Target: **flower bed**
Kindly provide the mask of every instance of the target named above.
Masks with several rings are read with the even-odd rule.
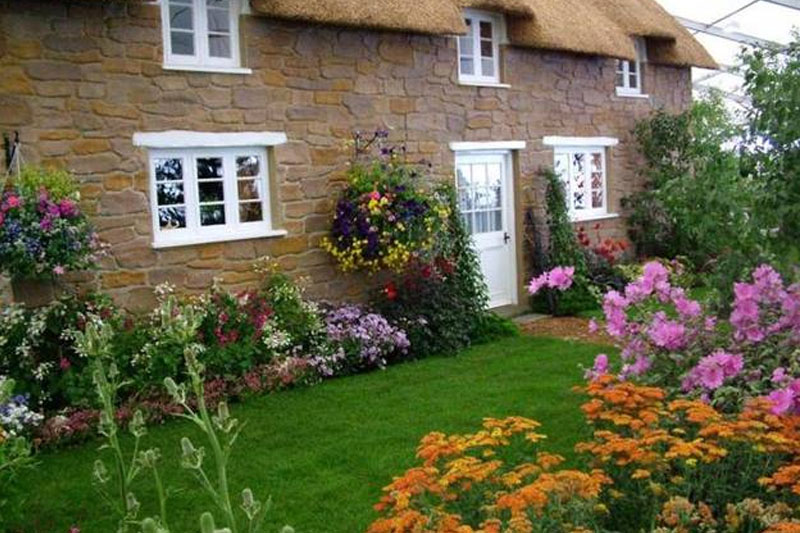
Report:
[[[577,446],[590,463],[587,469],[558,469],[564,458],[542,451],[538,422],[524,418],[486,419],[478,432],[461,436],[432,433],[423,438],[417,450],[421,465],[413,468],[387,486],[376,508],[384,516],[370,525],[369,533],[395,533],[449,531],[491,533],[511,531],[540,532],[588,532],[645,531],[694,533],[722,531],[759,532],[800,532],[800,517],[797,512],[800,484],[800,416],[774,416],[767,401],[752,402],[740,413],[729,416],[698,400],[667,400],[666,390],[623,382],[604,374],[583,390],[590,397],[582,409],[594,432],[592,439]]]
[[[210,405],[298,385],[308,385],[330,378],[384,367],[408,358],[409,341],[405,332],[380,315],[357,306],[321,306],[304,298],[300,288],[271,265],[259,264],[265,279],[260,287],[233,295],[215,287],[197,297],[179,298],[168,285],[158,288],[159,304],[150,316],[137,319],[116,309],[107,298],[93,297],[85,300],[68,297],[45,308],[28,310],[16,305],[6,308],[0,324],[0,373],[16,378],[16,390],[30,394],[31,405],[49,414],[46,420],[28,420],[23,431],[42,447],[85,439],[94,434],[100,414],[93,383],[91,358],[75,343],[89,323],[106,323],[114,333],[109,343],[110,357],[128,385],[123,389],[117,412],[120,423],[128,422],[138,409],[146,422],[157,423],[182,410],[163,391],[163,379],[186,373],[184,351],[187,340],[180,335],[179,324],[188,316],[199,317],[196,340],[202,348],[199,358],[208,377],[205,389],[206,400]],[[10,429],[3,413],[19,413],[22,398],[0,405],[0,425]]]

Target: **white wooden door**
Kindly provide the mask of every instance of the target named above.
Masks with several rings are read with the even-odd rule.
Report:
[[[456,181],[459,206],[467,228],[472,235],[489,293],[489,307],[493,308],[517,303],[516,254],[514,232],[514,207],[510,157],[509,153],[471,153],[458,154],[456,164]]]

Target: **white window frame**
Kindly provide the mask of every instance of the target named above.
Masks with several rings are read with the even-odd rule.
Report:
[[[501,67],[500,45],[506,43],[507,39],[505,20],[504,15],[471,9],[463,10],[464,19],[472,19],[473,36],[473,62],[475,74],[462,74],[461,63],[462,54],[461,49],[461,37],[456,36],[457,49],[458,79],[460,84],[469,85],[508,87],[508,85],[501,83]],[[493,50],[494,72],[492,76],[482,76],[482,65],[480,53],[481,48],[480,27],[480,22],[487,22],[491,24],[493,36],[492,43]]]
[[[170,70],[182,70],[226,73],[247,74],[252,73],[251,69],[243,68],[241,64],[239,21],[240,15],[243,11],[241,0],[229,0],[229,18],[231,49],[231,58],[212,57],[209,52],[208,8],[205,0],[185,0],[186,3],[192,2],[193,26],[192,32],[194,47],[194,55],[172,54],[171,44],[170,0],[160,0],[161,10],[163,49],[163,68]]]
[[[215,133],[169,131],[152,133],[138,133],[134,135],[134,145],[147,147],[150,184],[150,202],[153,231],[153,248],[162,248],[258,238],[285,236],[288,231],[272,228],[271,187],[272,171],[268,147],[286,142],[286,134],[270,132]],[[156,176],[155,169],[156,159],[182,158],[184,201],[186,212],[186,228],[162,230],[160,226]],[[226,224],[217,226],[201,226],[199,188],[196,173],[196,158],[219,157],[223,159],[223,183],[224,205]],[[260,200],[263,220],[254,222],[239,222],[238,178],[236,174],[236,156],[255,155],[260,159],[259,174],[255,179],[259,180],[262,193]]]
[[[617,69],[615,73],[615,78],[622,74],[623,76],[623,85],[616,85],[616,92],[618,96],[624,96],[641,97],[646,96],[643,92],[643,69],[644,65],[647,61],[647,56],[646,41],[642,38],[638,37],[634,39],[634,45],[636,52],[636,72],[635,76],[636,82],[635,86],[631,85],[630,81],[631,61],[627,60],[617,60]]]
[[[554,155],[554,168],[556,168],[556,161],[560,155],[566,155],[568,160],[567,171],[571,166],[568,159],[579,153],[588,154],[590,159],[592,153],[601,153],[603,178],[603,206],[599,208],[589,208],[578,210],[574,209],[574,197],[572,191],[573,180],[570,175],[564,176],[559,176],[565,185],[565,189],[570,217],[573,222],[584,222],[619,217],[618,213],[609,212],[608,179],[608,149],[618,144],[618,139],[610,137],[563,137],[552,136],[544,138],[544,145],[553,147]],[[591,190],[588,190],[587,202],[591,205]],[[591,185],[591,174],[587,179]]]

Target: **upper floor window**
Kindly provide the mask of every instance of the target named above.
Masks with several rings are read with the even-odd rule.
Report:
[[[215,70],[234,69],[240,67],[239,35],[238,24],[240,11],[239,0],[161,0],[162,12],[162,25],[164,33],[164,63],[167,68],[183,68],[203,70]]]
[[[622,96],[629,95],[638,95],[642,94],[642,73],[643,65],[646,61],[646,47],[644,39],[637,37],[634,41],[637,57],[636,61],[620,60],[617,61],[616,83],[617,94]]]
[[[240,133],[164,132],[135,134],[134,144],[149,148],[150,178],[150,192],[154,239],[153,247],[164,247],[283,235],[285,231],[273,230],[270,206],[270,170],[266,147],[285,142],[285,134],[266,132]]]
[[[500,43],[505,37],[504,20],[502,16],[473,10],[465,10],[465,21],[467,28],[467,34],[458,38],[459,82],[475,84],[500,84]]]

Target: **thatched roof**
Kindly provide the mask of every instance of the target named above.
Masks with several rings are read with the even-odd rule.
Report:
[[[509,41],[512,45],[634,60],[636,55],[632,37],[643,37],[647,39],[649,62],[670,65],[716,68],[716,64],[703,46],[654,0],[250,0],[254,12],[278,18],[342,26],[439,35],[457,35],[466,32],[461,9],[467,7],[504,13],[507,17]]]
[[[399,0],[250,0],[254,12],[285,19],[343,26],[429,34],[464,34],[466,29],[460,7],[454,0],[421,0],[417,1]]]

